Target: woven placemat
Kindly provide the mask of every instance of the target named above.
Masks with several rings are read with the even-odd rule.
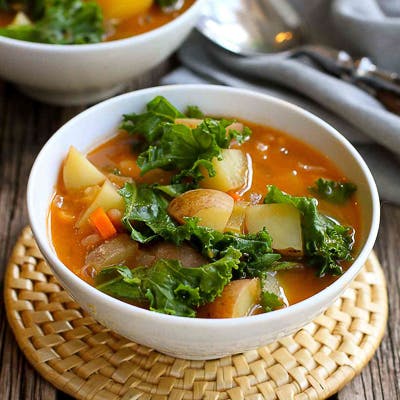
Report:
[[[36,245],[29,228],[25,228],[14,249],[7,270],[5,282],[5,301],[8,318],[20,348],[36,370],[56,387],[78,399],[93,400],[197,399],[300,400],[324,399],[338,391],[362,369],[372,356],[383,336],[387,317],[387,295],[384,277],[378,259],[372,253],[361,272],[339,300],[323,314],[297,333],[254,351],[210,361],[192,361],[176,359],[130,341],[106,329],[85,313],[58,284]]]

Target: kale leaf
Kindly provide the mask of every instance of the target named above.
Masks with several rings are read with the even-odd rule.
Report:
[[[175,231],[176,226],[167,213],[168,201],[161,193],[154,190],[150,187],[146,185],[137,185],[133,183],[126,183],[124,187],[119,192],[124,199],[126,204],[125,211],[122,221],[126,228],[130,231],[132,239],[140,243],[146,243],[160,236],[164,238],[170,235],[166,233]]]
[[[124,266],[109,267],[101,271],[96,278],[96,287],[102,291],[110,295],[135,301],[148,303],[150,310],[172,315],[191,317],[195,317],[197,307],[213,301],[222,291],[232,278],[232,271],[238,268],[239,260],[241,253],[233,248],[229,248],[224,256],[217,261],[195,268],[185,268],[178,260],[160,260],[150,267],[140,267],[131,270]]]
[[[153,189],[160,191],[164,193],[170,197],[173,198],[178,196],[191,189],[191,185],[187,184],[177,184],[163,185],[155,184],[151,186],[153,187]]]
[[[308,188],[310,192],[316,195],[320,198],[336,204],[342,204],[346,202],[353,194],[357,190],[357,186],[353,183],[347,182],[342,183],[322,178],[320,178],[313,184],[315,185]]]
[[[189,105],[187,108],[185,113],[188,118],[190,118],[203,119],[205,116],[198,106],[194,105]]]
[[[145,296],[140,285],[141,280],[138,276],[139,268],[137,271],[137,276],[133,276],[131,271],[128,267],[120,265],[112,266],[103,269],[96,275],[95,282],[96,288],[114,297],[120,298],[133,301],[140,303],[144,302]]]
[[[28,25],[15,26],[11,25],[0,29],[0,35],[6,36],[16,39],[42,43],[57,44],[81,44],[96,43],[102,41],[103,29],[103,18],[100,6],[94,1],[72,0],[47,0],[43,11],[39,8],[33,10],[34,14],[44,13],[35,23]]]
[[[19,40],[35,42],[39,42],[39,36],[36,30],[33,25],[24,25],[16,26],[10,25],[3,28],[0,27],[0,36],[3,36]]]
[[[161,96],[157,96],[147,104],[145,113],[139,114],[132,113],[124,115],[122,124],[120,126],[121,129],[125,130],[130,134],[139,134],[146,140],[147,144],[155,144],[160,138],[162,134],[162,123],[167,122],[173,123],[177,118],[182,118],[186,117],[165,98]]]
[[[264,203],[278,203],[291,204],[299,210],[302,216],[302,229],[305,251],[308,258],[308,262],[318,268],[320,277],[329,272],[337,275],[342,273],[342,268],[339,263],[341,261],[348,261],[352,259],[351,251],[353,244],[353,229],[339,224],[331,218],[319,213],[317,207],[318,203],[316,199],[309,197],[298,197],[292,196],[281,191],[273,185],[268,185],[268,193],[264,200]]]
[[[213,158],[221,159],[222,149],[228,148],[232,138],[236,137],[237,131],[230,131],[228,136],[225,129],[233,122],[226,120],[216,120],[209,118],[205,118],[199,126],[193,129],[181,124],[165,123],[161,125],[161,136],[158,142],[154,145],[149,146],[147,150],[140,154],[138,158],[138,164],[141,169],[142,174],[156,168],[161,168],[167,170],[179,170],[180,172],[174,176],[173,183],[181,183],[189,178],[195,183],[199,182],[203,177],[203,171],[206,170],[209,176],[214,176],[215,172],[212,162]]]
[[[212,164],[213,158],[221,158],[222,149],[227,149],[233,139],[242,144],[251,134],[250,129],[246,128],[242,132],[232,129],[227,132],[227,128],[233,122],[224,119],[220,120],[205,118],[196,128],[192,129],[185,125],[175,123],[175,119],[187,117],[163,97],[159,96],[147,104],[146,113],[125,115],[121,128],[132,134],[137,134],[145,140],[143,151],[139,156],[137,161],[143,175],[152,169],[159,168],[166,170],[175,170],[180,171],[172,178],[174,184],[190,181],[194,188],[203,177],[204,170],[211,176],[215,176],[215,171]]]
[[[262,291],[261,295],[261,299],[260,303],[263,308],[265,312],[269,312],[281,307],[283,304],[282,300],[274,293],[267,291]]]
[[[215,174],[211,161],[213,157],[220,157],[220,148],[212,143],[212,138],[202,134],[204,133],[196,129],[193,130],[184,125],[165,123],[162,128],[162,136],[159,143],[155,146],[151,146],[144,152],[139,155],[138,160],[138,164],[141,169],[142,174],[156,168],[161,168],[167,170],[179,170],[180,172],[174,177],[173,182],[176,183],[182,182],[183,178],[191,177],[196,182],[202,179],[201,166],[207,169],[211,177]]]

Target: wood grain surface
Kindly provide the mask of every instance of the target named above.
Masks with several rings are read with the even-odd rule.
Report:
[[[13,246],[21,230],[28,222],[25,200],[27,182],[30,169],[36,156],[49,137],[65,122],[84,109],[84,107],[53,107],[32,100],[23,95],[12,85],[0,80],[0,272],[2,277]],[[339,393],[331,399],[342,400],[393,400],[400,399],[400,252],[400,207],[383,202],[381,226],[375,249],[383,267],[388,282],[389,298],[389,320],[386,335],[380,347],[371,361],[359,375]],[[0,400],[70,400],[71,398],[58,391],[38,375],[24,358],[14,339],[7,322],[4,309],[3,298],[0,299]],[[132,84],[130,89],[154,86],[162,75],[171,68],[171,62],[167,62]]]

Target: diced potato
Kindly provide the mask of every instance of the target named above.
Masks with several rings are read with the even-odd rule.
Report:
[[[175,119],[174,123],[177,124],[181,124],[187,126],[191,129],[193,129],[195,128],[203,122],[203,120],[202,119],[192,118],[177,118],[179,119]]]
[[[105,181],[103,185],[97,195],[93,201],[83,214],[79,220],[76,226],[80,227],[87,222],[90,215],[93,211],[100,207],[106,212],[111,209],[116,209],[124,212],[125,207],[125,203],[123,199],[114,187],[109,181]]]
[[[231,213],[231,208],[224,209],[216,207],[211,207],[204,209],[200,210],[193,216],[199,218],[199,225],[209,227],[215,230],[222,232],[225,230],[226,225]]]
[[[254,307],[259,303],[261,294],[261,285],[258,278],[252,279],[244,279],[231,281],[224,289],[220,297],[218,297],[211,303],[203,307],[202,307],[200,315],[210,318],[230,318],[243,317],[249,315]]]
[[[132,16],[146,11],[152,4],[154,0],[134,0],[136,1],[128,0],[96,0],[99,4],[102,9],[104,17],[107,19],[116,19],[123,20],[128,18]]]
[[[148,252],[154,256],[155,260],[166,259],[179,260],[184,267],[198,267],[203,265],[209,263],[209,260],[204,257],[196,250],[188,244],[184,243],[179,246],[169,242],[162,241],[158,243],[150,245]]]
[[[172,200],[168,208],[168,213],[180,223],[184,223],[184,217],[195,217],[200,218],[199,225],[206,226],[214,229],[223,232],[226,226],[228,220],[232,212],[234,204],[232,197],[227,194],[220,191],[208,189],[197,189],[186,192]]]
[[[264,204],[262,205],[252,205],[246,208],[246,212],[245,223],[248,233],[257,233],[265,227],[270,234],[273,240],[272,247],[279,252],[288,256],[299,257],[303,255],[303,247],[301,225],[301,219],[300,212],[293,206],[286,204]]]
[[[85,267],[92,267],[99,273],[103,268],[114,265],[125,264],[129,266],[133,264],[138,252],[138,243],[134,241],[126,234],[120,234],[112,239],[101,244],[87,254],[85,261]]]
[[[32,22],[29,18],[24,12],[20,11],[18,11],[10,25],[15,26],[22,26],[31,25],[32,23]]]
[[[234,205],[232,213],[229,219],[225,229],[226,232],[242,233],[243,231],[243,224],[245,219],[245,215],[246,209],[249,204],[250,203],[242,202],[236,202]]]
[[[192,129],[196,128],[199,125],[203,122],[203,119],[193,118],[178,118],[173,122],[176,124],[181,124],[187,126]],[[244,129],[244,125],[242,123],[238,122],[234,122],[226,128],[226,131],[235,130],[241,133],[242,133]]]
[[[220,190],[225,192],[241,188],[245,185],[248,178],[248,162],[245,153],[238,149],[224,149],[222,152],[222,161],[215,158],[212,161],[216,174],[214,177],[209,177],[207,171],[203,170],[202,172],[205,177],[200,183],[201,187],[206,188]]]
[[[106,178],[83,154],[78,151],[75,147],[71,146],[63,167],[63,179],[66,190],[74,190],[96,185],[103,183]]]
[[[234,122],[226,128],[227,131],[234,130],[239,132],[242,133],[244,129],[244,125],[242,123],[238,122]]]
[[[92,203],[95,198],[101,189],[101,185],[95,185],[93,186],[89,186],[85,188],[82,192],[79,197],[79,201],[82,205],[87,206],[91,203]]]

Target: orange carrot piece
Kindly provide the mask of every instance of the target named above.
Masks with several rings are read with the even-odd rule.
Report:
[[[93,211],[89,217],[89,220],[99,233],[101,237],[105,240],[110,238],[115,235],[117,231],[110,219],[102,207],[100,207]]]

